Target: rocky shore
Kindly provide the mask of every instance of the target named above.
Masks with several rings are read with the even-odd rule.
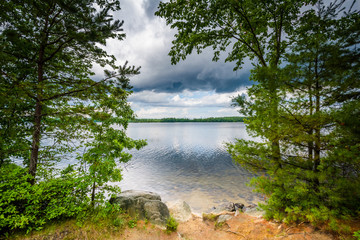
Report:
[[[211,208],[200,215],[192,212],[190,206],[185,202],[180,200],[172,202],[163,203],[160,196],[156,193],[150,192],[129,190],[110,200],[111,203],[120,205],[126,212],[144,223],[143,230],[137,229],[128,229],[123,234],[124,239],[178,239],[182,240],[189,239],[202,239],[211,240],[224,239],[228,240],[243,239],[294,239],[327,240],[334,239],[333,236],[323,232],[317,231],[311,226],[304,224],[300,226],[287,226],[284,224],[266,221],[262,217],[264,212],[259,210],[256,205],[246,205],[239,203],[227,202]],[[176,232],[171,234],[165,234],[162,230],[169,216],[172,216],[176,221],[180,223]],[[157,226],[158,230],[146,228],[146,221],[149,221]]]
[[[184,201],[179,200],[174,202],[169,202],[165,203],[161,201],[160,195],[153,192],[145,191],[127,190],[117,196],[110,199],[110,203],[119,205],[121,209],[127,212],[130,216],[135,217],[140,220],[147,220],[154,224],[165,225],[167,220],[171,215],[177,222],[185,222],[192,218],[193,215],[198,216],[198,214],[192,212],[190,206]],[[250,205],[246,206],[242,203],[227,202],[213,207],[199,216],[203,218],[203,220],[209,220],[216,221],[218,224],[223,223],[235,216],[239,215],[241,213],[245,213],[251,216],[257,217],[261,217],[263,213],[262,211],[258,210],[256,205]]]
[[[289,226],[283,223],[267,221],[262,217],[263,213],[257,209],[257,205],[245,205],[241,203],[237,203],[227,202],[211,208],[201,214],[192,212],[190,206],[185,202],[180,200],[172,202],[162,202],[161,197],[157,194],[152,192],[136,191],[123,191],[119,196],[111,198],[110,203],[119,205],[127,214],[122,214],[121,218],[126,217],[128,222],[117,230],[114,229],[113,221],[111,227],[97,223],[89,222],[88,225],[78,226],[76,220],[65,221],[54,228],[14,238],[21,240],[53,240],[76,239],[92,239],[97,240],[101,239],[132,240],[146,239],[151,240],[222,240],[237,240],[241,239],[254,240],[272,239],[293,240],[324,240],[339,239],[338,237],[330,234],[324,229],[315,228],[310,225],[305,223]],[[164,231],[166,223],[170,216],[175,219],[179,223],[175,232],[170,232]],[[341,239],[353,239],[351,235],[342,237]],[[354,225],[354,229],[360,227],[360,221]]]

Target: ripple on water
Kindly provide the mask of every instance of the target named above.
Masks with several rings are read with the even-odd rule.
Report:
[[[123,190],[133,189],[153,191],[159,193],[165,201],[173,201],[179,199],[187,201],[194,211],[204,211],[224,200],[249,204],[261,200],[246,184],[253,175],[234,163],[225,148],[224,142],[236,138],[249,138],[242,123],[197,123],[167,124],[161,123],[155,124],[138,123],[129,125],[128,135],[135,139],[148,139],[148,145],[140,151],[131,151],[133,158],[123,172],[123,179],[120,185]]]

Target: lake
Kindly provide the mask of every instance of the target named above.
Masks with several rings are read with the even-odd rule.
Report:
[[[246,132],[245,123],[209,123],[189,122],[187,123],[130,123],[127,133],[132,139],[146,139],[149,145],[138,151],[131,151],[133,158],[128,164],[122,165],[123,171],[123,179],[119,184],[123,191],[130,189],[152,191],[160,194],[164,201],[174,201],[180,199],[186,201],[191,207],[193,212],[200,213],[212,207],[227,201],[249,204],[261,201],[260,197],[253,193],[251,188],[246,185],[253,175],[234,163],[226,150],[224,143],[232,141],[236,138],[251,139]]]

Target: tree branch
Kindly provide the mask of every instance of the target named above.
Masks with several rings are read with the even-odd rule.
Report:
[[[234,4],[231,4],[236,12],[240,14],[245,20],[248,24],[250,28],[251,34],[253,35],[253,39],[255,40],[257,47],[259,51],[259,55],[258,56],[260,61],[264,67],[267,67],[266,60],[265,62],[264,56],[261,50],[260,44],[257,36],[255,32],[255,30],[249,19],[244,12],[244,10],[243,8],[241,12]],[[256,50],[255,53],[256,55]]]
[[[54,95],[48,98],[42,99],[42,101],[47,101],[59,98],[61,97],[70,95],[76,93],[82,92],[87,90],[104,82],[105,82],[110,79],[113,78],[119,74],[117,74],[112,76],[111,76],[104,79],[98,82],[96,82],[87,87],[80,89],[75,90],[66,92],[64,93]]]

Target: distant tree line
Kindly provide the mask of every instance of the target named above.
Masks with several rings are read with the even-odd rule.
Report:
[[[220,117],[200,118],[191,119],[187,118],[165,118],[157,119],[141,118],[135,119],[130,121],[130,122],[137,123],[156,122],[242,122],[244,121],[244,117],[238,117],[234,116],[236,117]]]

